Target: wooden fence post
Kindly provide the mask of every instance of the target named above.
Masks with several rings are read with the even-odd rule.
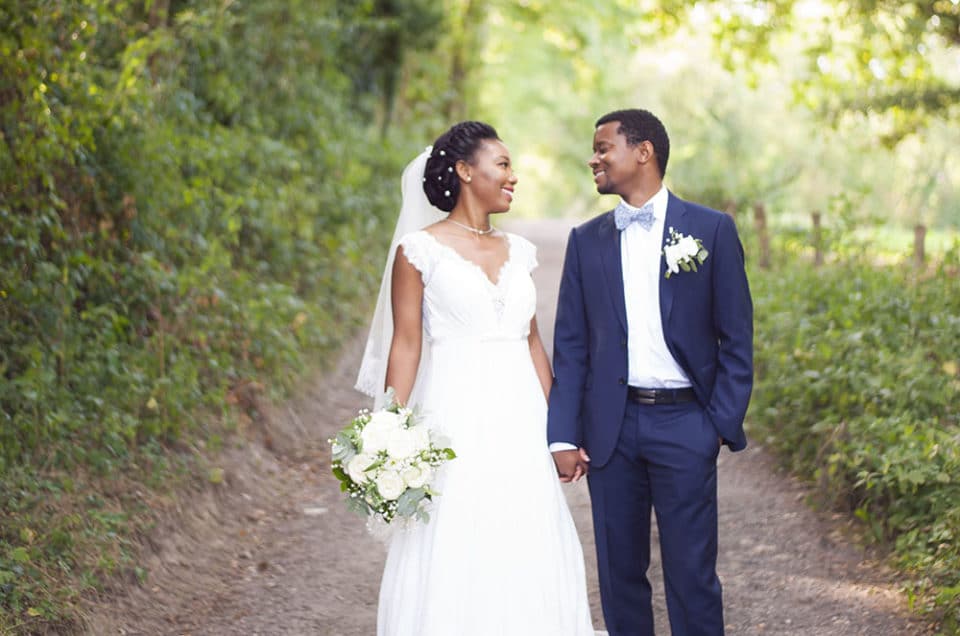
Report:
[[[724,207],[724,212],[731,217],[735,219],[736,215],[737,206],[736,201],[732,200],[726,200]]]
[[[926,226],[918,223],[914,228],[914,263],[917,268],[923,268],[925,261],[925,238],[927,230]]]
[[[770,247],[765,208],[761,202],[754,205],[754,222],[758,237],[760,253],[759,258],[759,266],[763,269],[770,269]]]
[[[812,239],[815,252],[814,257],[814,263],[815,267],[820,267],[823,263],[822,230],[821,223],[821,213],[818,211],[812,211],[813,234]]]

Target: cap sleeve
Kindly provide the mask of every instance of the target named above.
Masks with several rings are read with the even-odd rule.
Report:
[[[538,266],[537,255],[536,257],[537,250],[536,246],[526,238],[514,234],[512,237],[517,244],[519,255],[519,262],[522,263],[526,270],[530,272]]]
[[[421,230],[406,235],[400,240],[399,244],[403,249],[404,254],[407,259],[420,273],[425,286],[432,275],[436,262],[435,253],[431,250],[430,237],[425,231]]]

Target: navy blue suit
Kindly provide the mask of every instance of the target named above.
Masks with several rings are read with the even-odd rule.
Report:
[[[752,387],[752,303],[744,267],[743,251],[732,219],[726,215],[669,195],[662,246],[669,228],[701,240],[709,255],[697,272],[681,272],[665,277],[666,261],[660,258],[660,307],[663,332],[668,349],[690,380],[697,399],[694,403],[648,406],[627,401],[627,326],[619,231],[615,228],[612,210],[570,231],[558,301],[553,353],[554,382],[549,401],[548,442],[571,442],[585,449],[592,459],[589,478],[605,620],[611,636],[653,634],[653,625],[646,569],[649,562],[650,507],[656,511],[661,540],[668,608],[674,636],[723,633],[721,592],[715,569],[717,547],[716,464],[720,438],[734,452],[747,446],[742,424]]]

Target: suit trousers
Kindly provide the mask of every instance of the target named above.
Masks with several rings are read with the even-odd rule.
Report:
[[[668,613],[672,636],[721,636],[724,632],[721,585],[716,570],[718,543],[717,474],[718,435],[702,407],[696,402],[667,405],[640,405],[628,402],[617,446],[611,460],[601,467],[591,467],[588,480],[593,516],[603,614],[609,636],[654,636],[654,624],[649,580],[651,508],[656,513]]]

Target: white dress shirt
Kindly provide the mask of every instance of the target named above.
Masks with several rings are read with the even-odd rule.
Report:
[[[669,351],[665,342],[660,307],[660,285],[663,235],[668,196],[668,191],[664,185],[648,202],[653,204],[654,224],[648,231],[638,223],[632,223],[621,232],[620,242],[628,336],[628,385],[646,388],[678,388],[691,386],[691,382]],[[623,206],[633,207],[623,201]]]
[[[690,387],[691,383],[683,370],[673,357],[666,345],[661,318],[659,289],[661,272],[662,242],[668,196],[667,188],[663,186],[647,203],[653,204],[654,224],[648,231],[638,223],[632,223],[621,232],[620,244],[628,335],[628,385],[644,388],[677,388]],[[556,442],[549,445],[550,452],[575,449],[575,445],[564,442]],[[621,205],[638,210],[623,200]]]

